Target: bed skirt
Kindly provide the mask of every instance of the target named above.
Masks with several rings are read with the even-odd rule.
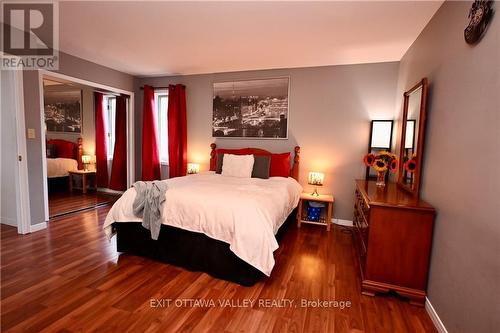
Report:
[[[192,271],[202,271],[216,278],[234,282],[244,286],[252,286],[266,275],[237,256],[229,249],[229,244],[209,237],[201,233],[193,232],[162,224],[158,240],[151,239],[150,231],[142,227],[141,222],[127,222],[125,223],[114,223],[113,227],[117,233],[117,251],[129,254],[140,256],[185,268]],[[276,237],[279,243],[291,220],[295,221],[296,211],[294,210],[288,217],[286,222],[281,226]]]

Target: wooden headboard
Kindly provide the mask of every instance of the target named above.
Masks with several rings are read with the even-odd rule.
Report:
[[[76,148],[76,158],[78,165],[78,170],[82,170],[83,168],[83,163],[82,159],[83,153],[83,140],[81,137],[77,139]]]
[[[300,146],[296,146],[294,149],[293,164],[290,170],[290,176],[298,181],[299,179],[300,152]],[[211,150],[210,155],[210,170],[215,170],[216,162],[216,144],[212,143],[210,146]],[[272,153],[266,150],[258,148],[244,148],[248,150],[250,154],[256,154],[271,155]]]

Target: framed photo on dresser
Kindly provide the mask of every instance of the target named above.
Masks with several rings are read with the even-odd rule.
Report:
[[[280,78],[271,78],[250,80],[219,82],[213,84],[213,103],[212,136],[224,138],[282,139],[288,139],[289,101],[289,76]]]

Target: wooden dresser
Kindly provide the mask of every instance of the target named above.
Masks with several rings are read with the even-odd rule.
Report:
[[[377,188],[375,181],[356,180],[356,185],[353,224],[353,237],[361,273],[362,293],[373,297],[376,292],[385,292],[394,291],[401,295],[410,299],[410,303],[423,306],[425,301],[435,213],[435,209],[429,204],[416,198],[393,183],[386,184],[385,188]]]

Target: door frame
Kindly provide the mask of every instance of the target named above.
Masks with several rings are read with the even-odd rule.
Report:
[[[19,234],[26,234],[31,232],[31,222],[29,188],[28,177],[27,152],[26,138],[25,119],[24,97],[23,74],[23,70],[16,70],[14,75],[15,85],[14,89],[16,98],[16,126],[18,161],[18,170],[17,175],[18,179],[15,183],[18,185],[17,198],[18,203],[17,210],[18,223],[17,228]]]
[[[16,220],[17,232],[20,234],[26,234],[30,232],[31,224],[30,203],[28,177],[27,156],[25,121],[24,94],[23,81],[23,70],[13,70],[8,72],[13,74],[13,80],[14,106],[16,129],[16,151],[17,167],[14,174],[15,179],[16,213]]]
[[[40,112],[42,129],[45,123],[44,110],[44,97],[43,77],[48,76],[54,78],[72,82],[100,89],[107,90],[114,93],[121,94],[129,95],[129,101],[127,111],[127,180],[127,187],[130,187],[135,181],[135,159],[134,118],[134,92],[82,79],[59,73],[46,70],[38,70],[40,101]],[[49,222],[48,189],[46,158],[46,134],[44,130],[41,130],[41,145],[43,162],[42,165],[43,185],[44,195],[44,203],[45,221]]]

